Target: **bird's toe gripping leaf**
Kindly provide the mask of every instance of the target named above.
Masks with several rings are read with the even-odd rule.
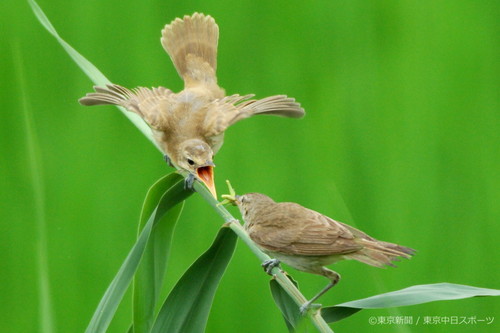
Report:
[[[273,268],[278,267],[279,267],[280,263],[281,262],[277,259],[271,259],[264,261],[261,266],[263,267],[265,272],[269,275],[272,275],[272,272]]]
[[[229,194],[224,194],[220,196],[224,199],[224,200],[217,205],[224,205],[229,204],[236,205],[237,199],[238,201],[237,196],[235,191],[228,180],[226,180],[226,181],[228,188]]]
[[[322,305],[321,304],[311,303],[310,301],[305,303],[299,308],[301,315],[305,316],[309,310],[316,311],[322,307]]]
[[[174,166],[170,157],[166,154],[165,153],[164,158],[165,162],[171,167],[175,167]]]
[[[189,190],[194,191],[194,186],[195,177],[193,174],[189,173],[185,179],[184,182],[184,188],[185,190]]]

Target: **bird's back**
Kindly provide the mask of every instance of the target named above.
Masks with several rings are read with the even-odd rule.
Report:
[[[410,257],[415,250],[388,242],[379,241],[363,232],[346,224],[336,221],[324,215],[294,203],[275,203],[261,208],[250,217],[253,223],[249,224],[249,233],[252,239],[263,249],[276,255],[312,257],[324,263],[332,262],[342,259],[353,259],[377,267],[388,265],[398,257]]]
[[[348,253],[362,247],[355,242],[352,233],[346,228],[336,222],[321,214],[295,203],[284,202],[286,203],[275,203],[263,206],[259,210],[252,212],[252,215],[247,218],[249,233],[256,243],[267,250],[278,251],[289,254],[311,256],[322,256],[336,254]]]

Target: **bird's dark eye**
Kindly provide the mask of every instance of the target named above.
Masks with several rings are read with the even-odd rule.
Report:
[[[187,159],[188,164],[192,166],[193,164],[194,166],[194,161],[190,159]]]

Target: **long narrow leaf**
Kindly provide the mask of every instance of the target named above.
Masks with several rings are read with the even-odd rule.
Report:
[[[358,300],[348,302],[325,308],[321,311],[323,318],[330,323],[341,320],[363,309],[388,308],[421,304],[435,301],[452,300],[481,296],[500,296],[500,290],[483,288],[457,284],[445,283],[436,283],[438,284],[417,285],[400,290],[382,294]]]
[[[153,212],[147,222],[133,247],[106,291],[97,308],[86,330],[87,333],[94,332],[105,332],[115,313],[117,308],[123,297],[139,265],[141,259],[144,252],[153,227],[164,215],[167,211],[187,198],[192,193],[184,190],[183,178],[175,172],[164,177],[162,180],[170,184],[173,178],[177,180],[165,193],[161,198],[157,207]]]
[[[68,54],[89,78],[97,85],[102,86],[111,83],[95,66],[78,52],[69,44],[61,38],[47,17],[37,3],[33,0],[28,0],[29,3],[36,17],[42,25],[50,34],[56,38],[56,39]],[[142,119],[141,117],[134,113],[126,111],[124,108],[118,107],[124,114],[161,152],[161,149],[153,138],[152,131]]]
[[[169,295],[162,307],[153,328],[152,332],[157,333],[169,332],[170,333],[181,333],[202,332],[204,331],[215,292],[225,270],[233,254],[236,244],[237,236],[231,229],[224,227],[219,232],[211,247],[199,258],[195,262],[186,272],[178,282]]]
[[[50,287],[47,242],[47,223],[45,209],[45,192],[41,164],[40,150],[30,103],[26,91],[26,85],[23,62],[23,57],[19,45],[15,45],[13,57],[18,85],[20,93],[19,99],[22,106],[22,115],[24,119],[24,123],[26,144],[26,153],[33,195],[33,209],[35,220],[37,240],[37,246],[38,292],[39,326],[42,331],[48,333],[55,331],[53,308]]]
[[[156,306],[165,274],[174,228],[183,208],[183,204],[171,208],[158,222],[152,233],[140,265],[135,275],[134,281],[133,310],[134,308],[133,332],[138,333],[149,332],[152,326],[155,314],[155,306]],[[168,188],[172,186],[178,181],[177,177],[172,177],[168,182],[167,179],[161,179],[150,188],[146,197],[141,214],[138,233],[142,230],[146,224],[149,217],[154,210],[159,200]]]
[[[290,332],[294,332],[298,326],[301,316],[299,309],[299,307],[291,297],[279,284],[275,279],[270,279],[270,287],[273,298],[276,304],[282,313],[283,316],[288,329]],[[297,288],[297,282],[293,280],[289,275],[288,277]]]
[[[149,218],[153,212],[156,208],[162,197],[167,191],[178,183],[183,177],[177,173],[173,172],[161,178],[154,183],[149,189],[146,195],[141,211],[138,230],[138,235],[142,229],[143,229]]]

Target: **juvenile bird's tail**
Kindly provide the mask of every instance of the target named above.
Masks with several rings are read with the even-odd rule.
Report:
[[[380,241],[373,239],[359,239],[358,242],[365,247],[364,248],[354,253],[343,255],[347,259],[353,259],[372,266],[379,267],[383,267],[386,265],[395,267],[392,261],[399,261],[399,257],[410,258],[415,252],[415,250],[410,248],[391,243]]]
[[[206,16],[200,13],[195,13],[191,16],[186,16],[182,19],[178,18],[163,28],[161,41],[162,45],[171,58],[178,73],[186,82],[190,79],[197,81],[216,81],[215,75],[217,63],[217,47],[219,31],[214,19],[210,16]]]

